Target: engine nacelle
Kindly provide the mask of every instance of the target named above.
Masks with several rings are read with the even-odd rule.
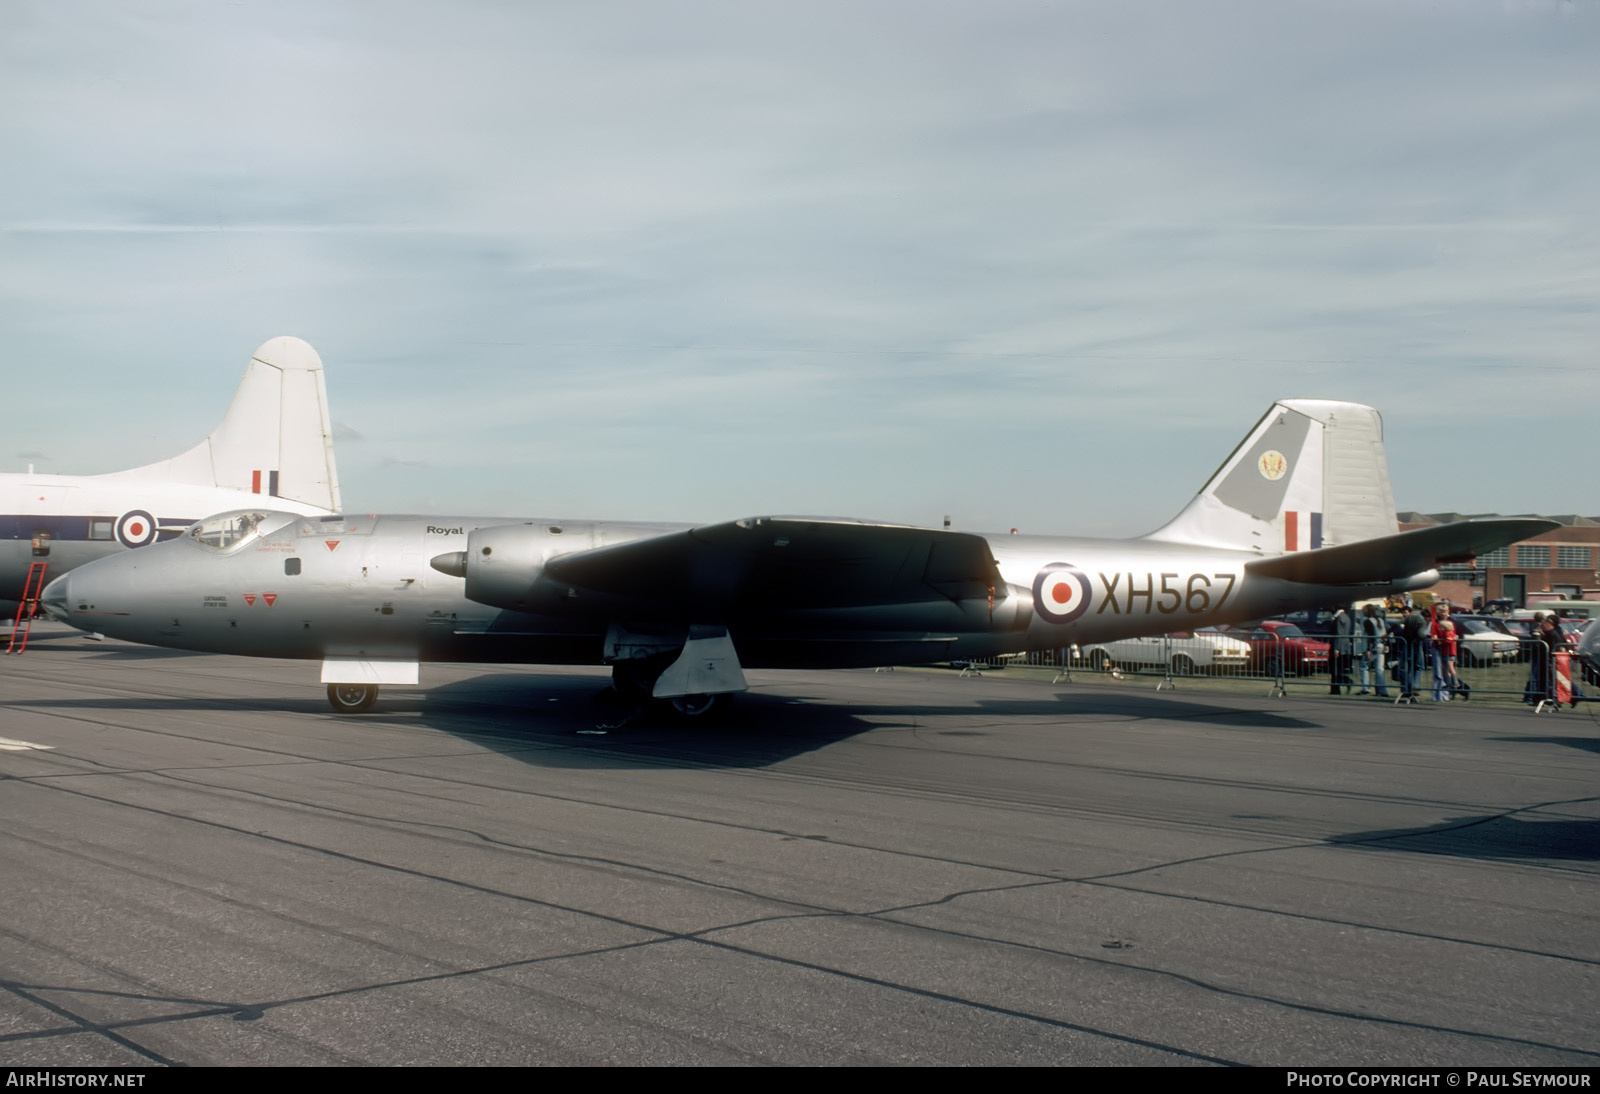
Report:
[[[521,523],[478,528],[469,533],[466,550],[442,554],[429,561],[435,570],[465,579],[465,596],[476,602],[513,611],[532,611],[550,608],[560,595],[557,590],[540,586],[539,581],[548,559],[586,546],[587,536],[570,536],[565,526]]]

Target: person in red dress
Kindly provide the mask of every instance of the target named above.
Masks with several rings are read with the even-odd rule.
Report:
[[[1448,702],[1456,681],[1455,666],[1457,643],[1454,624],[1449,620],[1449,608],[1447,604],[1436,604],[1433,609],[1430,630],[1433,676],[1432,698],[1438,702]]]

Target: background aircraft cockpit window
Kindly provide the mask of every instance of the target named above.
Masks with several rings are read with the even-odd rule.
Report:
[[[193,542],[218,550],[229,550],[291,522],[293,518],[286,514],[254,511],[236,511],[215,516],[199,522],[190,528],[188,535]]]

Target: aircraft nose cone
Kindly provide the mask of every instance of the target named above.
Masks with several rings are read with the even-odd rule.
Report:
[[[66,574],[56,578],[48,583],[40,595],[39,602],[42,609],[53,619],[63,622],[69,622],[70,582],[71,574]]]

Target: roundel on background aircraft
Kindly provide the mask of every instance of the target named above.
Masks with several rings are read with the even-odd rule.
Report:
[[[1049,564],[1039,571],[1033,582],[1033,599],[1035,607],[1041,618],[1051,623],[1067,623],[1077,619],[1087,611],[1091,598],[1091,586],[1087,575],[1070,564],[1058,562]]]
[[[157,526],[155,520],[148,512],[141,510],[131,510],[117,520],[114,531],[116,539],[125,547],[134,548],[146,545],[154,541],[157,536]]]

